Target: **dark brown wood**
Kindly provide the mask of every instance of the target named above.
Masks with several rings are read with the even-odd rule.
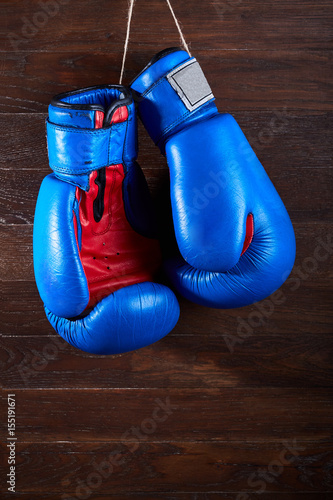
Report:
[[[166,387],[155,389],[100,389],[96,385],[96,389],[70,390],[63,388],[52,390],[43,390],[21,389],[15,390],[17,406],[20,410],[16,425],[16,432],[21,442],[30,441],[42,443],[56,441],[119,442],[125,432],[134,427],[147,425],[149,439],[159,442],[180,441],[192,442],[203,441],[217,441],[282,442],[286,439],[295,439],[302,442],[316,442],[330,439],[333,410],[331,403],[333,392],[331,388],[308,388],[304,392],[296,388],[257,388],[253,386],[250,391],[246,388],[229,388],[215,389],[210,387],[185,389]],[[157,415],[161,419],[167,415],[165,421],[157,424],[154,433],[150,434],[153,425],[145,420],[153,418],[155,408],[160,405],[168,406],[169,410],[160,410]],[[131,432],[126,440],[132,442],[137,439]]]
[[[267,312],[258,313],[258,305],[251,306],[237,310],[220,310],[204,308],[194,305],[179,297],[182,312],[179,322],[169,336],[180,335],[200,335],[204,339],[212,336],[233,335],[241,341],[237,329],[242,321],[251,322],[252,327],[248,329],[250,335],[257,337],[277,335],[281,332],[283,336],[297,337],[308,333],[313,335],[324,334],[331,335],[332,330],[331,325],[332,312],[329,282],[323,285],[319,291],[316,283],[303,283],[298,293],[288,292],[286,283],[284,287],[283,304],[271,310],[267,302]],[[41,336],[56,336],[45,316],[35,283],[22,281],[15,283],[15,289],[11,282],[2,282],[3,294],[2,331],[5,338],[13,336],[22,337],[22,344],[27,336],[41,338]],[[316,307],[312,307],[315,301]],[[247,333],[245,327],[244,336]],[[201,322],[204,316],[205,321]]]
[[[247,492],[233,492],[229,493],[221,492],[194,492],[188,493],[171,491],[173,493],[156,492],[152,493],[144,492],[130,492],[132,493],[121,494],[121,500],[155,500],[159,499],[166,500],[235,500],[238,494],[240,499]],[[258,500],[330,500],[332,493],[320,491],[314,492],[274,492],[270,491],[265,493],[257,493],[252,491],[247,493],[250,498]],[[16,493],[17,499],[42,500],[59,500],[59,493],[52,493],[46,492],[41,494],[28,492],[29,493]],[[100,500],[119,500],[119,494],[114,494],[112,492],[105,494],[94,493],[93,498]],[[11,500],[14,495],[5,493],[3,498]],[[72,494],[64,494],[63,498],[70,500]]]
[[[190,492],[205,492],[207,482],[212,491],[218,492],[226,490],[233,494],[231,498],[236,499],[238,491],[249,491],[250,498],[260,487],[265,493],[282,492],[287,496],[291,489],[295,493],[300,491],[321,492],[323,487],[332,488],[327,468],[332,463],[333,453],[330,443],[321,443],[315,446],[311,443],[287,441],[284,443],[268,444],[226,443],[207,442],[191,443],[178,441],[165,443],[151,442],[128,443],[114,442],[106,444],[75,443],[43,444],[21,443],[18,448],[18,463],[19,487],[22,492],[48,492],[47,478],[52,478],[55,493],[70,493],[80,484],[83,491],[94,493],[98,488],[94,488],[94,484],[102,483],[100,488],[126,498],[137,489],[141,492],[155,492],[155,498],[160,498],[160,492],[167,491],[172,487],[175,491]],[[111,472],[109,459],[119,454]],[[267,482],[260,478],[260,471],[267,474]],[[146,477],[146,481],[138,486],[142,477]],[[191,500],[197,498],[192,494]],[[267,464],[272,464],[268,469]]]
[[[214,51],[198,49],[196,55],[208,77],[220,110],[236,109],[240,110],[259,109],[263,110],[281,108],[317,111],[332,111],[333,107],[328,81],[330,76],[330,57],[328,51],[288,51],[260,50],[246,51],[220,50]],[[0,111],[5,112],[45,112],[52,96],[70,89],[108,82],[118,83],[122,51],[106,48],[95,54],[88,51],[76,52],[50,52],[8,53],[3,61],[2,79],[3,85],[0,95]],[[128,58],[125,83],[129,83],[155,53],[155,48],[146,53],[136,47],[132,51]],[[165,45],[156,48],[164,49]]]
[[[1,498],[36,500],[78,499],[77,480],[85,482],[110,453],[119,450],[126,460],[88,496],[102,500],[324,500],[332,498],[332,403],[333,303],[331,265],[333,251],[329,244],[332,234],[332,109],[331,74],[332,4],[330,0],[244,0],[170,0],[192,53],[199,59],[214,92],[219,110],[234,114],[278,190],[292,218],[297,238],[297,260],[291,279],[282,286],[278,296],[245,308],[223,311],[201,307],[180,298],[181,316],[176,328],[162,341],[139,351],[116,356],[94,356],[76,350],[56,335],[47,322],[34,280],[32,260],[32,229],[35,203],[41,181],[49,172],[45,136],[46,109],[54,93],[85,86],[119,82],[128,11],[128,0],[63,1],[54,15],[44,15],[40,0],[2,1],[0,17],[0,126],[1,144],[0,167],[0,363],[4,397],[1,403],[1,419],[6,420],[6,393],[15,392],[17,405],[17,492],[13,495],[2,485]],[[165,0],[135,1],[124,78],[127,84],[157,51],[180,44],[179,35]],[[168,171],[166,162],[139,123],[139,159],[154,197],[165,255],[172,249],[168,205]],[[178,407],[149,434],[157,398]],[[287,453],[288,460],[276,475],[267,474],[262,492],[257,478],[278,464],[286,445],[295,446],[297,454]],[[131,426],[149,429],[139,440],[132,433]],[[313,260],[318,244],[326,247],[324,258]],[[3,469],[7,473],[7,448],[0,448]]]
[[[331,4],[329,0],[302,0],[302,11],[299,2],[291,2],[287,0],[259,2],[252,0],[232,0],[228,1],[210,0],[203,5],[197,1],[185,0],[173,3],[174,12],[181,21],[186,38],[195,52],[203,48],[210,50],[219,50],[223,48],[245,50],[261,48],[286,49],[331,49],[331,29],[329,11]],[[13,52],[16,48],[8,34],[15,33],[24,41],[18,43],[18,48],[23,52],[61,51],[70,52],[75,48],[81,48],[94,53],[102,49],[116,47],[120,52],[123,46],[126,25],[127,7],[123,1],[94,0],[93,8],[89,0],[80,0],[80,13],[76,5],[70,2],[60,8],[58,14],[54,16],[32,36],[26,36],[24,32],[25,26],[29,33],[36,12],[41,11],[38,0],[28,0],[15,6],[11,0],[2,1],[2,24],[0,28],[1,51]],[[129,51],[139,45],[142,52],[179,44],[179,36],[166,3],[160,0],[140,1],[140,8],[134,9]],[[66,29],[66,37],[62,36],[70,18],[70,29]],[[38,20],[43,25],[43,19]],[[28,22],[22,20],[23,16]]]
[[[3,386],[12,390],[18,388],[95,388],[97,383],[99,388],[175,388],[254,387],[332,387],[331,350],[331,334],[295,333],[290,334],[276,333],[267,334],[262,327],[247,338],[235,337],[232,353],[229,349],[232,327],[230,322],[221,327],[220,335],[191,335],[172,333],[160,342],[148,347],[144,350],[116,356],[95,356],[77,350],[57,336],[21,337],[17,336],[7,337],[2,340],[1,362],[3,362],[2,377]]]
[[[188,335],[199,334],[204,339],[211,336],[220,336],[224,334],[235,335],[238,339],[237,329],[242,320],[251,322],[249,333],[258,336],[275,335],[281,332],[283,336],[296,336],[308,333],[315,336],[322,333],[332,335],[332,319],[331,286],[329,281],[323,281],[319,290],[315,274],[311,281],[289,282],[284,284],[282,290],[282,304],[271,310],[267,302],[267,311],[258,316],[258,306],[255,305],[233,310],[221,310],[205,308],[191,303],[179,297],[181,312],[180,319],[175,328],[169,335]],[[45,316],[41,300],[34,282],[19,281],[13,282],[2,282],[2,301],[3,307],[1,328],[5,337],[13,335],[19,337],[37,337],[37,342],[41,335],[56,335]],[[294,289],[299,283],[299,289]],[[243,332],[246,336],[247,329]]]

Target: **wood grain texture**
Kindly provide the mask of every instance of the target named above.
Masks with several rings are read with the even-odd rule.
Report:
[[[95,356],[76,350],[55,334],[45,317],[34,279],[32,260],[32,228],[35,204],[41,180],[49,173],[45,136],[45,120],[50,99],[58,92],[91,85],[118,83],[127,23],[128,0],[57,1],[56,12],[46,14],[39,0],[2,0],[0,8],[0,249],[0,365],[4,397],[0,404],[1,418],[6,415],[6,393],[15,391],[17,406],[17,494],[7,493],[1,475],[2,499],[52,500],[91,498],[104,500],[330,500],[332,496],[333,349],[332,238],[332,105],[331,76],[332,4],[330,0],[266,0],[170,0],[193,55],[198,58],[214,92],[219,110],[233,113],[281,195],[292,218],[297,237],[297,261],[292,275],[275,297],[239,310],[216,310],[197,306],[180,297],[181,317],[175,329],[162,341],[138,351],[116,356]],[[128,83],[159,49],[179,45],[179,36],[165,0],[136,0],[134,9],[123,82]],[[165,256],[173,250],[166,162],[139,123],[139,158],[154,198]],[[102,478],[96,467],[118,451],[125,461],[114,469],[111,475]],[[164,421],[155,421],[157,401],[170,401],[172,411]],[[7,473],[7,448],[0,449],[3,472]],[[88,479],[96,481],[89,491],[77,490],[79,483],[87,486]]]
[[[235,500],[239,494],[239,499],[244,498],[249,498],[259,500],[330,500],[332,493],[320,491],[315,492],[274,492],[270,491],[265,493],[259,493],[251,491],[247,492],[233,492],[225,493],[224,491],[216,492],[194,492],[188,493],[172,491],[172,493],[156,492],[133,492],[121,494],[121,500],[156,500],[160,499],[165,500]],[[41,500],[59,500],[59,493],[35,493],[30,492],[26,493],[16,493],[18,499]],[[111,490],[108,494],[101,494],[97,492],[93,492],[93,498],[100,500],[119,500],[119,493],[113,494]],[[72,494],[65,494],[61,497],[70,500],[76,497]],[[7,500],[13,498],[13,495],[5,493],[3,498]]]
[[[280,304],[273,307],[270,301],[265,302],[261,311],[260,304],[232,310],[220,310],[200,307],[179,297],[181,312],[180,320],[169,336],[178,335],[190,335],[197,334],[202,336],[203,340],[211,336],[232,335],[243,344],[241,335],[269,336],[281,333],[287,336],[296,336],[309,333],[313,335],[322,334],[332,335],[332,312],[331,283],[329,279],[325,279],[318,290],[318,282],[314,273],[311,280],[302,281],[297,279],[286,283],[281,289],[282,293]],[[34,282],[19,281],[13,282],[2,282],[1,300],[3,305],[1,330],[4,336],[34,337],[37,342],[41,335],[56,335],[44,315],[43,305]],[[250,326],[244,327],[244,321]]]
[[[69,493],[79,485],[87,490],[96,491],[95,485],[100,482],[105,490],[121,495],[121,500],[136,490],[149,493],[153,491],[158,499],[160,493],[171,488],[192,492],[203,492],[208,482],[212,491],[228,490],[235,500],[238,488],[251,494],[260,488],[265,493],[277,491],[287,494],[292,490],[296,493],[305,489],[311,492],[320,492],[323,485],[331,491],[332,485],[329,470],[333,460],[333,453],[329,443],[322,442],[314,448],[312,443],[287,441],[279,444],[263,444],[200,442],[195,444],[184,442],[155,443],[145,441],[138,443],[124,443],[118,442],[106,444],[75,443],[41,444],[21,443],[18,449],[18,459],[19,487],[22,492],[49,492],[46,479],[52,477],[55,492]],[[263,481],[259,472],[267,474],[268,481]],[[146,482],[138,487],[141,477],[146,477]],[[110,464],[111,457],[118,457],[114,464]],[[266,464],[273,464],[269,470]],[[31,469],[36,472],[28,474]],[[192,500],[196,498],[192,493]]]
[[[194,491],[187,493],[180,491],[173,491],[170,493],[165,493],[160,491],[152,492],[146,492],[136,491],[134,489],[129,493],[121,493],[121,500],[160,500],[235,500],[238,495],[239,500],[245,499],[266,500],[331,500],[332,492],[314,491],[310,492],[306,491],[279,492],[271,491],[260,493],[253,491],[234,491],[226,493],[223,491],[207,492]],[[27,493],[16,493],[17,499],[42,500],[59,500],[59,493],[51,492],[36,493],[30,491]],[[95,498],[99,500],[119,500],[119,493],[113,494],[112,489],[109,493],[105,494],[94,491],[92,491],[93,496],[90,498]],[[75,499],[75,490],[78,484],[74,484],[73,489],[74,493],[62,493],[61,498],[69,500]],[[13,499],[13,494],[8,493],[4,493],[3,498],[7,500]]]
[[[264,328],[243,339],[238,337],[231,353],[226,333],[232,331],[230,324],[222,324],[220,333],[214,336],[198,335],[171,334],[158,343],[148,347],[143,351],[138,351],[116,356],[96,356],[78,351],[56,335],[33,337],[7,337],[3,340],[1,354],[3,387],[13,390],[19,388],[95,388],[97,382],[99,388],[182,388],[265,387],[332,387],[331,351],[331,334],[309,333],[288,334],[278,333],[267,334]]]
[[[333,105],[329,84],[330,72],[330,53],[326,51],[292,51],[282,50],[277,52],[272,50],[236,51],[219,50],[213,51],[198,49],[196,55],[208,79],[221,110],[227,109],[230,105],[239,110],[260,109],[264,110],[284,107],[303,110],[332,111]],[[80,87],[102,84],[109,82],[118,83],[121,60],[121,52],[111,48],[94,54],[88,51],[77,52],[7,53],[3,61],[2,77],[3,85],[0,95],[0,111],[5,112],[46,112],[48,103],[55,94]],[[143,53],[135,46],[128,58],[124,83],[128,84],[148,62],[155,52],[154,47],[147,53]]]
[[[156,389],[99,389],[67,390],[63,388],[54,390],[46,389],[20,389],[15,391],[17,406],[20,410],[16,425],[16,432],[21,442],[25,441],[43,443],[58,441],[117,442],[125,439],[124,435],[132,426],[147,429],[148,439],[159,442],[180,441],[195,442],[199,441],[230,442],[238,441],[255,442],[281,442],[285,439],[291,438],[297,441],[317,442],[330,439],[333,414],[332,400],[333,392],[332,388],[309,388],[304,392],[296,388],[260,388],[252,387],[250,391],[246,388],[216,388],[192,389],[164,387]],[[161,405],[170,408],[170,414],[163,408],[157,412],[155,426],[149,422],[155,418],[155,409]],[[134,436],[131,431],[126,437],[126,441],[133,442],[142,438]],[[157,418],[161,419],[167,416],[166,420],[159,422]]]

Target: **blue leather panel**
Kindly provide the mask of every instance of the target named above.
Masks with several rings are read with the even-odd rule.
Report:
[[[194,290],[200,297],[200,303],[217,307],[238,307],[261,299],[270,294],[282,284],[292,269],[295,257],[295,239],[291,221],[279,196],[240,128],[231,115],[223,114],[181,132],[169,140],[166,147],[170,170],[171,196],[175,230],[179,248],[188,265],[174,272],[169,268],[173,282],[181,272],[182,280],[178,280],[183,294],[189,297],[189,291],[194,287],[186,277],[191,276],[195,280]],[[241,256],[246,230],[246,217],[252,213],[254,222],[254,237],[248,250]],[[180,151],[187,151],[186,156]]]
[[[87,181],[89,181],[85,175],[83,180],[82,174],[88,174],[100,168],[115,164],[119,164],[123,162],[123,153],[124,141],[127,128],[127,122],[115,124],[108,128],[104,128],[93,130],[56,125],[47,121],[47,137],[50,167],[54,170],[58,178],[74,183],[84,189],[88,189]]]
[[[159,146],[162,152],[164,152],[164,143],[169,135],[184,127],[188,127],[191,123],[200,119],[217,113],[216,107],[213,103],[213,99],[196,110],[191,112],[187,109],[182,100],[166,78],[170,71],[184,62],[193,59],[184,51],[178,51],[170,54],[159,60],[151,66],[132,82],[131,88],[141,94],[138,106],[140,117],[153,141]]]
[[[168,260],[165,264],[166,272],[172,284],[179,293],[189,300],[201,305],[215,308],[228,309],[246,306],[259,301],[269,296],[282,285],[291,272],[295,258],[295,241],[293,232],[289,225],[285,230],[284,237],[289,239],[287,246],[284,239],[279,240],[279,234],[274,239],[268,230],[265,234],[256,233],[250,246],[240,259],[236,266],[224,273],[209,272],[194,268],[188,264],[180,257]]]
[[[166,79],[161,79],[159,84],[155,86],[144,96],[144,100],[139,103],[139,109],[140,117],[153,141],[163,150],[163,144],[170,132],[173,133],[177,126],[180,126],[186,122],[187,127],[194,118],[199,118],[204,113],[206,119],[209,114],[217,113],[215,105],[211,106],[212,100],[195,111],[191,112],[186,108],[182,101]],[[160,107],[162,101],[166,106]]]
[[[134,101],[129,105],[127,105],[128,114],[128,118],[126,122],[126,129],[124,137],[123,154],[122,158],[124,163],[130,163],[136,160],[137,156],[138,148],[137,125],[137,118]],[[111,140],[120,141],[113,136],[112,135]],[[116,131],[116,124],[112,126]]]
[[[53,173],[43,180],[39,193],[35,212],[33,242],[34,269],[37,286],[41,297],[46,306],[59,316],[71,317],[79,315],[87,306],[89,299],[88,285],[79,255],[74,231],[73,212],[76,208],[75,187],[57,179]]]
[[[58,107],[53,105],[49,105],[48,110],[49,115],[47,120],[51,123],[72,127],[77,127],[91,129],[95,129],[95,110],[73,110],[71,109]]]
[[[190,114],[183,103],[174,90],[165,78],[163,78],[144,95],[144,100],[139,103],[139,108],[140,116],[147,130],[153,141],[157,144],[165,133],[166,133],[173,127],[178,124],[181,119],[184,118]],[[159,105],[161,101],[169,104],[165,107],[163,106],[159,108],[159,112],[157,114],[156,109]]]
[[[165,154],[165,145],[169,138],[181,131],[192,126],[195,123],[199,122],[203,120],[209,119],[216,115],[218,115],[218,111],[214,102],[211,101],[201,106],[196,110],[186,115],[185,119],[176,124],[170,129],[166,130],[160,140],[157,144],[163,154]]]
[[[93,87],[86,89],[79,90],[69,94],[61,99],[61,101],[74,105],[89,105],[100,106],[101,110],[107,110],[112,103],[119,100],[122,94],[122,90],[118,88],[107,86],[101,87]]]
[[[239,260],[245,239],[246,221],[248,214],[253,213],[256,234],[264,230],[280,236],[279,225],[284,224],[292,226],[284,206],[274,187],[234,118],[228,114],[223,114],[193,126],[170,138],[166,146],[166,151],[170,168],[171,198],[176,236],[181,254],[190,265],[200,269],[224,272],[235,266]]]
[[[158,60],[152,65],[145,70],[131,83],[131,87],[135,90],[140,94],[144,93],[145,91],[173,69],[191,58],[186,51],[179,50],[171,53]]]
[[[173,329],[179,318],[179,305],[172,291],[163,285],[145,282],[120,289],[102,300],[89,315],[81,319],[70,320],[57,316],[46,308],[46,314],[51,324],[60,335],[73,346],[90,353],[101,354],[115,354],[133,350],[146,346],[160,339]]]

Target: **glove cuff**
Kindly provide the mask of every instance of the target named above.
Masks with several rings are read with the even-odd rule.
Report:
[[[217,113],[212,91],[197,60],[184,51],[176,49],[167,49],[153,58],[153,59],[135,80],[130,84],[137,100],[140,117],[149,134],[156,144],[163,150],[165,142],[170,135],[182,130],[185,119],[187,126],[193,122]]]
[[[84,190],[89,189],[89,175],[93,171],[107,166],[132,162],[136,159],[137,153],[136,120],[134,103],[132,97],[124,87],[94,87],[56,96],[49,107],[49,117],[46,122],[49,163],[51,168],[61,180],[74,184]],[[124,119],[113,123],[112,118],[118,110],[125,110]],[[104,123],[103,128],[94,128],[100,112],[104,117]]]

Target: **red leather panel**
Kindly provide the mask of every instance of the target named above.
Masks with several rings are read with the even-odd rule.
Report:
[[[103,127],[104,113],[103,111],[96,111],[95,114],[95,128],[98,129]]]
[[[245,239],[241,255],[243,255],[248,248],[253,238],[254,230],[253,214],[249,214],[247,217],[246,224],[246,232]]]
[[[144,237],[134,231],[127,220],[124,207],[122,188],[124,173],[123,164],[106,167],[106,181],[104,195],[104,213],[99,223],[95,221],[93,211],[93,204],[98,192],[98,187],[94,182],[97,176],[97,171],[92,172],[90,176],[90,188],[88,192],[81,191],[77,187],[77,196],[81,198],[79,212],[82,235],[80,256],[87,279],[90,295],[88,307],[92,307],[103,298],[118,289],[133,284],[146,281],[153,281],[153,275],[160,265],[161,261],[160,247],[158,241]],[[124,121],[128,116],[127,107],[122,107],[117,109],[112,119],[113,124],[117,120]],[[100,128],[103,120],[100,114],[96,120],[96,128]]]
[[[120,123],[128,119],[128,110],[126,106],[122,106],[118,108],[117,108],[115,112],[113,113],[111,123]]]

